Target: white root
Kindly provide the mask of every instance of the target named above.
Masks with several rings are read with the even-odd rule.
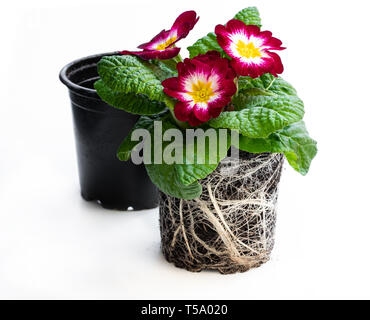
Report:
[[[260,154],[254,155],[243,153],[237,166],[239,170],[230,174],[226,172],[229,164],[223,161],[215,171],[202,181],[203,192],[199,199],[191,200],[180,200],[161,193],[160,200],[160,217],[162,244],[162,250],[166,258],[177,266],[193,271],[212,269],[225,273],[243,272],[253,267],[257,267],[268,260],[274,244],[274,234],[276,215],[276,206],[278,187],[284,157],[280,154]]]

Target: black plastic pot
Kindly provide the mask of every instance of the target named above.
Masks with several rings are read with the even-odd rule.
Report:
[[[112,55],[117,53],[107,53],[87,57],[77,60],[65,66],[61,71],[59,76],[61,81],[68,87],[72,106],[76,146],[77,150],[79,174],[82,197],[86,200],[99,202],[105,208],[123,210],[132,209],[136,210],[153,208],[157,206],[158,198],[158,192],[147,175],[144,165],[135,165],[131,161],[123,162],[119,161],[116,156],[117,148],[136,122],[139,116],[113,108],[101,100],[94,89],[93,83],[99,78],[96,65],[102,56]]]

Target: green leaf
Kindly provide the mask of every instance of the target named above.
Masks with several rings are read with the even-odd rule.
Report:
[[[260,138],[255,139],[243,136],[240,135],[239,144],[239,149],[252,153],[261,153],[266,152],[279,153],[283,153],[292,167],[303,175],[307,174],[312,160],[315,156],[317,152],[317,145],[316,141],[310,138],[303,121],[301,121],[290,125],[272,134],[267,138],[264,139]]]
[[[276,94],[280,95],[284,94],[289,95],[297,95],[297,93],[293,86],[280,77],[277,78],[272,75],[267,73],[259,77],[254,79],[250,77],[240,77],[238,83],[238,87],[239,93],[249,89],[256,88],[261,89],[265,89]]]
[[[172,59],[168,60],[151,60],[152,65],[150,66],[152,67],[153,71],[159,80],[162,81],[168,78],[177,76],[177,68],[176,70],[177,63]]]
[[[232,99],[232,103],[235,111],[229,113],[225,112],[220,115],[220,117],[211,121],[210,125],[214,127],[225,127],[236,130],[243,135],[253,138],[265,138],[270,134],[302,119],[304,114],[304,107],[303,103],[298,97],[295,89],[287,82],[279,77],[277,78],[270,74],[265,74],[255,79],[248,77],[240,77],[238,84],[238,92]]]
[[[161,164],[145,164],[147,172],[152,182],[163,192],[168,195],[172,196],[176,198],[184,199],[188,200],[196,198],[200,196],[202,192],[202,187],[197,181],[189,185],[185,185],[179,181],[176,170],[175,169],[175,165]]]
[[[185,199],[193,199],[199,197],[202,192],[202,188],[200,184],[195,181],[186,185],[181,182],[177,174],[176,168],[176,164],[165,164],[167,163],[155,164],[153,161],[154,157],[154,153],[156,146],[154,142],[154,125],[155,121],[160,121],[162,124],[162,134],[164,134],[167,129],[179,129],[176,125],[171,122],[167,112],[160,115],[148,117],[146,116],[142,116],[132,129],[120,146],[117,153],[118,158],[122,161],[126,161],[129,160],[132,150],[142,141],[132,141],[131,139],[133,131],[140,128],[146,129],[150,132],[151,138],[151,158],[152,162],[144,164],[151,180],[161,191],[173,197]],[[163,151],[170,142],[162,141],[162,150],[160,150],[163,157]],[[163,136],[157,138],[163,138]]]
[[[224,132],[226,133],[223,139],[220,130],[215,130],[215,139],[211,141],[215,144],[211,143],[210,139],[196,139],[192,142],[187,142],[187,149],[191,149],[194,150],[194,158],[191,153],[184,152],[184,159],[183,164],[176,164],[176,170],[178,178],[183,184],[188,185],[198,180],[203,179],[206,177],[216,169],[220,161],[225,158],[231,144],[229,131]],[[222,147],[220,147],[220,139],[222,142]],[[199,151],[203,149],[204,153]],[[197,149],[197,147],[201,147],[201,149]]]
[[[183,184],[180,180],[177,174],[176,168],[176,164],[169,164],[162,162],[161,164],[157,164],[153,163],[149,164],[145,164],[146,169],[151,180],[160,190],[168,195],[178,198],[183,199],[192,199],[196,198],[200,196],[202,192],[202,187],[199,183],[195,181],[187,185]],[[164,134],[166,130],[171,129],[179,129],[176,125],[171,122],[167,116],[162,118],[162,133]],[[164,150],[171,142],[163,141],[162,144],[162,148],[161,152],[163,157]],[[154,154],[156,146],[152,140],[152,155]],[[152,139],[155,137],[152,126],[151,133]],[[153,119],[154,121],[159,119]]]
[[[304,114],[304,108],[303,103],[298,97],[285,95],[278,96],[262,95],[252,96],[239,93],[237,99],[233,99],[233,103],[236,109],[241,111],[222,112],[219,117],[209,121],[209,126],[216,128],[226,128],[235,130],[245,136],[253,138],[264,138],[270,135],[271,133],[281,129],[288,125],[298,121],[302,119]]]
[[[247,98],[254,96],[276,96],[276,94],[271,91],[264,89],[253,87],[252,88],[244,89],[240,95],[238,94],[234,96],[233,96],[232,100],[234,107],[238,110],[246,109],[244,108],[247,107],[243,104]]]
[[[110,105],[116,108],[135,114],[144,115],[148,115],[157,114],[163,111],[166,107],[165,103],[156,101],[152,101],[146,96],[142,94],[115,92],[106,85],[102,80],[97,80],[94,85],[97,92],[101,99]]]
[[[141,142],[139,141],[133,141],[131,140],[132,134],[136,129],[143,128],[149,130],[147,131],[152,131],[154,122],[152,118],[144,116],[142,116],[131,130],[127,136],[123,141],[120,146],[117,152],[117,157],[122,161],[126,161],[130,159],[131,153],[134,148]]]
[[[215,50],[221,53],[222,57],[227,57],[226,53],[223,50],[218,44],[216,36],[214,32],[210,32],[204,37],[199,39],[191,46],[187,48],[189,52],[189,57],[192,58],[200,54],[204,54],[210,51]],[[242,21],[248,25],[256,25],[261,26],[261,22],[258,11],[256,7],[249,7],[242,10],[236,14],[234,18]]]
[[[261,21],[258,9],[255,7],[249,7],[240,11],[235,15],[234,19],[237,19],[242,21],[247,25],[256,25],[260,27],[262,26],[261,23]]]
[[[162,80],[168,77],[168,69],[164,70],[164,68],[146,61],[140,59],[134,56],[124,55],[120,56],[107,56],[102,58],[97,65],[99,75],[105,85],[115,92],[125,93],[142,94],[146,96],[151,100],[165,103],[170,108],[174,108],[175,101],[163,92]]]
[[[193,45],[188,47],[189,55],[190,58],[193,58],[198,55],[207,53],[208,51],[212,51],[214,50],[220,52],[223,57],[226,57],[226,53],[223,50],[218,44],[216,36],[214,32],[210,32],[212,33],[209,33],[204,37],[197,40]]]

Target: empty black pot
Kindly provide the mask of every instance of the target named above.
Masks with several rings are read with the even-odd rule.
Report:
[[[135,165],[130,161],[122,162],[117,159],[116,152],[120,144],[138,119],[138,116],[113,108],[101,100],[94,89],[94,82],[99,78],[97,72],[97,63],[103,56],[117,54],[109,53],[86,57],[75,61],[65,66],[60,73],[60,79],[68,88],[72,106],[75,136],[77,151],[81,194],[84,199],[90,201],[98,201],[104,208],[124,210],[131,208],[136,210],[153,208],[157,206],[158,196],[156,187],[151,182],[146,172],[144,165]]]

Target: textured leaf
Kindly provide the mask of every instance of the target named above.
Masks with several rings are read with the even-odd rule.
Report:
[[[240,11],[235,15],[234,19],[237,19],[242,21],[247,25],[256,25],[260,27],[261,27],[261,21],[258,9],[255,7],[249,7]]]
[[[181,182],[177,174],[176,168],[176,164],[167,164],[163,162],[162,164],[145,164],[146,169],[151,180],[161,191],[169,195],[177,198],[186,199],[193,199],[199,197],[202,192],[202,188],[200,184],[196,181],[190,184],[186,185]],[[168,119],[164,118],[162,122],[162,127],[163,133],[169,129],[179,129],[172,123]],[[162,155],[165,148],[170,142],[163,141],[162,146]],[[154,143],[152,143],[152,152],[154,152]],[[152,137],[154,137],[153,130],[152,132]]]
[[[236,110],[241,110],[246,108],[247,107],[245,104],[250,97],[259,96],[276,96],[276,94],[271,91],[264,89],[254,87],[250,87],[252,88],[245,89],[232,97],[232,101],[233,105]]]
[[[220,161],[226,157],[228,150],[230,146],[230,135],[227,131],[226,140],[226,144],[225,148],[219,148],[220,140],[220,134],[218,130],[215,132],[217,133],[216,148],[214,148],[210,143],[209,139],[205,139],[204,148],[204,155],[200,154],[197,149],[201,140],[194,140],[194,143],[187,143],[194,149],[194,159],[188,154],[184,151],[184,164],[176,164],[176,169],[177,175],[180,181],[186,185],[192,184],[194,182],[198,180],[203,179],[206,177],[216,169]]]
[[[149,176],[151,180],[160,190],[166,194],[177,198],[190,200],[196,198],[200,196],[202,192],[202,186],[197,182],[187,185],[182,184],[179,180],[175,169],[175,165],[161,164],[146,164],[146,168]]]
[[[222,49],[219,45],[217,41],[215,33],[211,32],[204,37],[199,39],[191,46],[187,48],[189,52],[189,57],[192,58],[200,54],[204,54],[211,50],[215,50],[221,53],[222,57],[227,57],[226,53]],[[258,11],[256,7],[249,7],[242,10],[236,14],[234,18],[242,21],[248,25],[256,25],[261,26],[261,22]]]
[[[153,118],[142,116],[131,130],[127,136],[121,144],[117,152],[117,157],[122,161],[126,161],[130,159],[131,153],[134,148],[141,142],[139,141],[132,141],[131,138],[133,132],[137,129],[142,128],[146,129],[150,132],[153,128],[153,124],[154,124]]]
[[[241,111],[222,112],[219,117],[209,121],[209,126],[216,128],[226,128],[235,130],[245,136],[253,138],[262,138],[266,137],[273,132],[281,129],[288,125],[298,121],[302,119],[304,114],[304,108],[303,103],[298,97],[285,95],[280,96],[276,95],[272,96],[266,95],[251,96],[238,93],[238,99],[233,99],[233,103],[236,109]]]
[[[165,104],[172,109],[175,103],[173,99],[164,94],[162,85],[161,84],[162,80],[168,77],[168,69],[165,70],[157,65],[151,64],[150,62],[142,60],[134,56],[123,55],[121,56],[108,56],[101,59],[98,64],[98,72],[102,80],[111,90],[115,92],[139,94],[143,94],[153,101],[153,100],[166,103]]]
[[[114,107],[134,114],[145,115],[149,115],[156,114],[164,110],[166,107],[165,103],[151,100],[146,96],[142,94],[138,94],[117,92],[112,91],[102,80],[97,80],[94,85],[100,98],[110,105]]]
[[[252,88],[267,89],[271,92],[281,95],[282,94],[293,95],[297,95],[297,93],[293,86],[280,77],[277,78],[272,75],[267,73],[259,77],[254,79],[250,77],[240,77],[238,83],[238,87],[239,93]]]
[[[170,59],[171,60],[152,60],[151,63],[151,67],[153,71],[157,77],[161,82],[166,79],[172,77],[176,77],[177,75],[177,70],[176,68],[177,64],[174,60]]]
[[[274,153],[283,153],[292,167],[303,175],[305,175],[308,171],[312,160],[315,156],[317,152],[317,145],[316,141],[310,138],[303,121],[301,121],[283,128],[283,129],[271,134],[269,137],[264,139],[260,138],[255,139],[242,136],[240,136],[239,145],[239,149],[253,153],[271,152]]]
[[[153,160],[151,164],[145,164],[146,169],[151,180],[161,191],[173,197],[185,199],[193,199],[199,197],[202,191],[201,185],[195,180],[193,182],[186,185],[182,183],[178,176],[176,169],[177,164],[168,164],[164,163],[160,164],[155,164]],[[175,125],[169,120],[168,113],[164,113],[160,115],[148,117],[146,116],[142,116],[129,133],[118,149],[117,156],[122,161],[126,161],[130,159],[132,150],[142,141],[132,141],[131,137],[134,130],[141,128],[147,129],[151,135],[152,160],[154,159],[154,152],[155,148],[154,139],[154,121],[162,121],[162,133],[164,134],[167,129],[178,129],[176,125]],[[163,151],[170,142],[162,141],[162,150],[160,150],[163,156]]]
[[[209,33],[204,37],[197,40],[193,45],[188,47],[189,55],[190,58],[193,58],[198,55],[207,53],[208,51],[212,51],[214,50],[220,52],[223,57],[226,57],[226,53],[223,50],[219,45],[217,41],[216,36],[214,32],[210,32],[212,33]]]

